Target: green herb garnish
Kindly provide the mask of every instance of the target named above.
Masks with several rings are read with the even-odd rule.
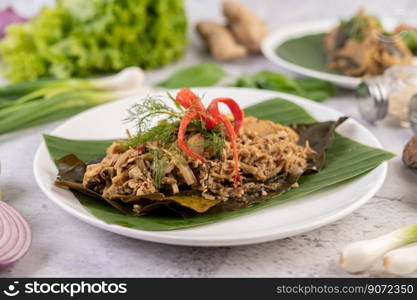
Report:
[[[147,97],[142,101],[132,106],[128,111],[129,116],[124,120],[130,122],[134,122],[138,132],[143,132],[149,128],[149,123],[157,117],[164,116],[167,121],[179,120],[182,116],[179,112],[167,105],[163,97],[156,95]]]
[[[126,147],[134,147],[143,144],[147,142],[158,141],[166,143],[171,142],[175,139],[178,130],[179,122],[170,122],[166,120],[161,120],[159,124],[144,132],[136,135],[127,140]]]
[[[154,183],[155,187],[159,188],[161,185],[161,181],[165,174],[165,169],[167,165],[167,161],[166,160],[164,157],[160,157],[160,152],[158,152],[156,153],[152,163],[152,167],[154,179]]]
[[[365,31],[371,26],[370,23],[374,21],[375,28],[381,31],[384,31],[383,27],[379,20],[375,17],[366,15],[362,12],[359,13],[348,20],[342,20],[340,23],[340,29],[344,32],[351,38],[356,40],[360,42],[364,40],[365,36]]]

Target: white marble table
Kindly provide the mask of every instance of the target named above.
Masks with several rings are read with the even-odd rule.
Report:
[[[135,240],[104,231],[86,224],[65,213],[43,195],[35,182],[32,170],[32,163],[35,152],[42,139],[40,134],[49,132],[62,122],[55,123],[0,136],[0,158],[2,165],[0,180],[5,200],[14,206],[27,218],[33,230],[33,244],[27,255],[13,267],[0,271],[0,276],[52,276],[56,277],[69,276],[89,277],[93,276],[162,277],[204,277],[251,276],[255,277],[350,276],[338,268],[336,261],[338,249],[354,240],[370,238],[399,227],[417,222],[417,177],[402,165],[400,158],[403,146],[412,135],[410,130],[405,129],[368,127],[379,139],[386,149],[400,155],[389,162],[389,172],[383,187],[369,202],[349,216],[335,223],[301,235],[266,243],[248,246],[213,248],[204,248],[171,246]],[[298,21],[350,15],[360,7],[364,7],[375,13],[386,16],[400,16],[403,20],[412,22],[417,10],[417,5],[414,0],[395,1],[381,0],[369,1],[295,0],[241,1],[257,8],[258,13],[267,20],[271,28]],[[147,74],[148,84],[156,82],[182,66],[209,59],[203,51],[203,46],[192,31],[189,51],[185,58],[176,64]],[[219,1],[207,0],[203,1],[191,0],[187,2],[187,10],[192,24],[199,18],[220,18]],[[224,68],[231,74],[249,73],[266,68],[282,72],[259,55],[234,63],[224,64]],[[359,120],[352,92],[343,91],[325,104]],[[42,1],[30,1],[31,5],[40,5]]]

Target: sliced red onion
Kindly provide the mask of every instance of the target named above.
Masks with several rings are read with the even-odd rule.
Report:
[[[2,201],[0,201],[0,267],[6,267],[23,257],[29,249],[31,242],[31,231],[27,222],[14,208]]]
[[[7,8],[0,12],[0,38],[4,37],[6,28],[9,24],[13,23],[26,21],[27,19],[18,15],[12,8],[8,7]]]

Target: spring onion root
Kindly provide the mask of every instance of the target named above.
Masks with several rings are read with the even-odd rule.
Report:
[[[416,224],[392,232],[374,239],[355,242],[347,246],[340,252],[339,263],[344,270],[351,273],[363,272],[371,267],[377,259],[382,258],[383,255],[389,251],[395,254],[395,251],[390,251],[397,248],[417,241],[417,224]],[[390,255],[387,260],[388,265],[391,265],[390,260]],[[417,249],[416,247],[415,253],[417,253]]]
[[[391,251],[385,254],[384,259],[384,267],[386,272],[397,275],[404,275],[409,274],[417,270],[417,245],[413,245],[411,246],[402,248]]]

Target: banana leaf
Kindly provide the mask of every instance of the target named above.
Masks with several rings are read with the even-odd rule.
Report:
[[[336,74],[341,74],[341,72],[331,70],[326,67],[328,60],[326,52],[324,48],[324,41],[325,33],[318,33],[320,34],[308,35],[288,40],[277,46],[276,50],[276,54],[283,59],[294,64],[310,69],[316,70],[318,71]]]
[[[299,143],[300,145],[304,145],[308,142],[311,148],[312,148],[316,151],[308,158],[308,168],[307,173],[310,171],[318,171],[324,166],[326,158],[326,150],[333,144],[335,136],[334,134],[337,127],[347,119],[347,117],[340,117],[337,121],[319,122],[303,124],[291,124],[290,126],[298,133],[300,138]]]
[[[299,186],[279,195],[267,199],[263,201],[241,209],[198,215],[191,218],[185,218],[177,214],[144,215],[139,217],[126,215],[107,203],[75,191],[73,193],[80,203],[96,217],[108,223],[144,230],[172,230],[192,227],[215,222],[243,215],[253,211],[275,205],[304,196],[311,193],[348,180],[372,170],[383,162],[393,157],[392,153],[363,145],[336,133],[332,146],[326,150],[326,163],[319,172],[315,172],[301,177],[298,182]],[[308,130],[306,124],[316,122],[303,108],[291,102],[280,99],[272,99],[247,108],[244,114],[284,124],[304,124],[303,130]],[[51,156],[54,161],[68,154],[74,154],[84,162],[100,156],[104,153],[112,141],[71,140],[53,136],[45,135],[45,141]]]

